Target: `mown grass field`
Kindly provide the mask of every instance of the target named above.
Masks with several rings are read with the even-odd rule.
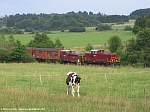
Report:
[[[31,111],[28,109],[36,109],[42,112],[94,112],[150,112],[150,68],[141,68],[119,67],[111,68],[113,67],[89,66],[80,66],[68,65],[54,64],[32,63],[25,64],[21,63],[12,63],[10,64],[0,64],[0,110],[5,112],[14,110],[19,112],[19,109],[26,109],[26,111]],[[73,98],[70,93],[68,97],[66,94],[66,85],[65,83],[66,73],[70,71],[74,71],[78,73],[82,79],[81,80],[81,84],[80,93],[81,97],[78,98],[77,95]],[[41,80],[39,79],[41,74]]]

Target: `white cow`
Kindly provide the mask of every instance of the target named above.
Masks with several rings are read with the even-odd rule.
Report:
[[[75,94],[74,96],[75,92],[75,89],[77,89],[78,97],[80,96],[79,91],[80,87],[80,83],[81,77],[80,79],[79,75],[76,75],[78,74],[74,72],[71,72],[67,73],[66,83],[67,85],[67,94],[68,96],[68,91],[71,86],[71,92],[74,98]]]

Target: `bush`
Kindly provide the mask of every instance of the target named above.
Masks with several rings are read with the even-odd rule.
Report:
[[[134,29],[130,26],[129,25],[125,26],[125,29],[123,30],[128,31],[132,31]]]
[[[14,32],[12,33],[17,34],[23,34],[25,33],[21,30],[16,29],[12,31]]]
[[[86,51],[89,51],[93,49],[92,45],[90,43],[85,47]]]
[[[122,46],[121,39],[116,35],[115,35],[111,37],[108,41],[109,50],[113,53],[117,51],[118,48]]]
[[[29,54],[29,52],[24,45],[21,44],[20,41],[17,40],[16,45],[17,46],[13,49],[12,50],[11,57],[10,55],[12,62],[19,62],[17,63],[24,62],[22,63],[34,62],[34,61],[33,57]]]
[[[62,64],[62,60],[61,59],[57,59],[56,63]]]
[[[25,33],[21,30],[9,28],[3,28],[5,29],[1,29],[0,32],[0,33],[7,34],[21,34]]]
[[[69,32],[86,32],[86,29],[83,27],[73,27],[69,29]]]
[[[48,58],[46,58],[45,62],[50,64],[51,63],[53,62]]]
[[[45,48],[54,48],[55,47],[54,42],[46,35],[48,34],[42,33],[43,34],[36,33],[33,40],[30,41],[27,46],[32,47]]]
[[[135,63],[137,64],[132,64],[133,67],[144,67],[144,63]]]
[[[4,28],[0,30],[0,33],[6,34],[10,34],[13,33],[13,29],[11,28]]]
[[[100,31],[107,30],[112,30],[111,25],[105,24],[98,24],[98,27],[97,25],[96,30]]]
[[[61,32],[64,32],[66,30],[62,29],[61,28]]]
[[[26,29],[25,27],[25,32],[33,32],[34,31],[33,28],[29,27],[27,27]]]
[[[10,62],[11,60],[10,56],[12,52],[11,50],[5,49],[0,49],[0,62],[2,63],[6,62]]]

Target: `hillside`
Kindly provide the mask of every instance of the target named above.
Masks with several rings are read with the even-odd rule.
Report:
[[[139,9],[132,12],[131,12],[130,16],[129,14],[130,19],[137,19],[137,18],[142,16],[146,16],[150,15],[150,8],[145,8],[147,9]]]

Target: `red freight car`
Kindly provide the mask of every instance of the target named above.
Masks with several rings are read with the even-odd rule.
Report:
[[[85,53],[85,59],[84,60],[85,64],[102,64],[106,65],[115,64],[119,64],[120,60],[119,62],[118,55],[117,54],[111,53],[105,53],[104,50],[91,50],[91,52],[87,53]]]
[[[59,59],[60,59],[60,55],[61,49],[46,48],[30,48],[30,54],[38,61],[43,61],[43,63],[46,59],[50,59],[53,63],[54,62]]]
[[[75,63],[75,64],[83,62],[82,61],[82,55],[78,54],[76,54],[74,50],[62,50],[61,53],[61,57],[62,63]]]
[[[73,63],[77,64],[75,63],[83,61],[82,60],[82,56],[79,54],[75,54],[75,51],[73,50],[66,50],[51,48],[28,48],[30,49],[30,53],[37,61],[41,62],[41,61],[43,62],[47,59],[49,59],[53,62],[57,62],[55,61],[59,59],[63,62],[61,63]]]

